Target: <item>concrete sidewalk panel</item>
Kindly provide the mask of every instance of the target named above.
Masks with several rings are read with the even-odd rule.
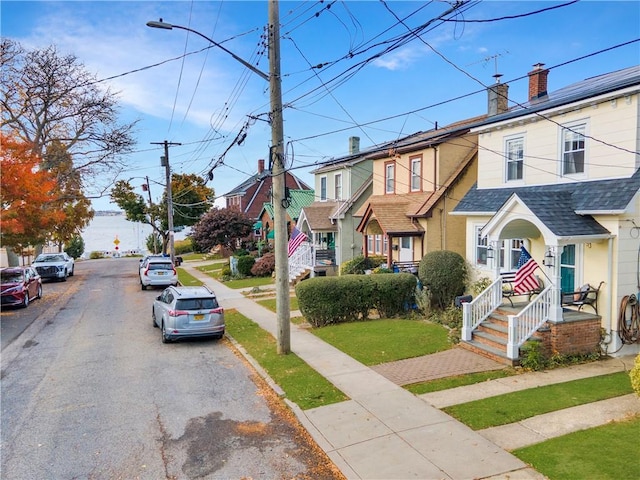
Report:
[[[404,441],[398,435],[389,435],[382,437],[376,438],[341,449],[339,452],[348,464],[352,466],[362,479],[373,480],[404,480],[411,479],[438,480],[451,479],[451,477],[441,470]]]
[[[390,428],[396,432],[436,423],[446,422],[452,420],[449,416],[437,409],[430,406],[417,397],[403,390],[399,390],[368,395],[362,397],[358,397],[358,402]]]
[[[393,433],[390,429],[358,403],[354,401],[346,401],[340,403],[308,410],[304,412],[309,421],[319,430],[332,447],[332,449],[337,449]]]
[[[448,422],[440,423],[398,433],[410,445],[419,450],[422,455],[454,479],[483,478],[489,476],[503,474],[526,467],[523,462],[461,423],[452,419]]]
[[[394,391],[400,391],[403,389],[388,380],[372,371],[368,369],[365,371],[353,371],[337,375],[332,375],[324,373],[326,378],[339,389],[351,398],[356,399],[361,396],[365,396],[373,394]]]

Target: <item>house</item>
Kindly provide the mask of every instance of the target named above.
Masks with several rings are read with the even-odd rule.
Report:
[[[265,161],[261,158],[258,162],[258,169],[257,173],[253,175],[224,195],[227,208],[236,208],[247,214],[252,218],[258,220],[264,204],[271,201],[272,180],[271,171],[265,168]],[[312,190],[309,186],[290,172],[288,170],[285,174],[285,186],[290,189],[294,190]]]
[[[405,137],[367,156],[373,161],[373,193],[357,214],[361,219],[356,229],[364,238],[364,256],[380,255],[386,256],[388,268],[404,269],[415,272],[420,261],[428,252],[435,250],[450,250],[465,255],[465,219],[448,215],[476,181],[477,135],[470,133],[469,126],[479,119],[475,118]]]
[[[330,161],[313,171],[315,184],[315,202],[303,208],[297,225],[299,230],[305,232],[309,238],[312,250],[314,274],[331,275],[337,274],[339,265],[362,253],[362,236],[356,232],[355,228],[359,220],[353,216],[362,206],[372,192],[372,161],[367,156],[367,152],[360,152],[358,137],[349,137],[349,155]]]
[[[293,190],[287,190],[288,194],[288,205],[286,209],[287,226],[287,230],[290,235],[299,218],[303,208],[313,202],[314,196],[314,191],[306,189],[300,190],[291,189]],[[274,230],[274,212],[273,205],[269,202],[265,202],[258,216],[261,227],[261,234],[260,239],[269,242],[273,248]]]
[[[520,347],[530,338],[539,338],[548,353],[585,353],[601,347],[608,355],[640,353],[639,335],[627,332],[625,300],[638,292],[640,237],[640,109],[639,105],[640,67],[636,66],[587,79],[552,92],[547,91],[549,70],[537,63],[529,74],[529,97],[526,103],[508,109],[503,102],[496,112],[469,129],[478,139],[478,181],[453,209],[452,216],[466,219],[466,258],[474,266],[476,278],[488,277],[493,284],[464,307],[463,343],[480,351],[497,353],[512,362],[517,362]],[[536,272],[543,284],[539,295],[520,297],[522,307],[509,312],[503,309],[503,277],[511,275],[517,268],[523,246],[538,265]],[[489,89],[506,100],[508,96],[508,84],[498,84]],[[498,310],[509,319],[503,327],[491,327]],[[589,293],[590,302],[581,302],[581,290]]]

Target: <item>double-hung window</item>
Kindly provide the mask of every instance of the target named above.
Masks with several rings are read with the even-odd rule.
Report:
[[[327,177],[325,176],[320,178],[320,201],[326,201],[327,199]]]
[[[410,181],[411,191],[421,191],[421,157],[411,158],[411,176]]]
[[[506,171],[506,181],[523,180],[524,144],[524,137],[514,137],[506,140],[505,145]]]
[[[576,124],[562,129],[562,175],[581,174],[585,172],[585,142],[586,124]]]
[[[335,174],[334,179],[334,193],[335,197],[333,198],[336,200],[342,200],[342,174]]]
[[[390,162],[385,164],[385,193],[390,194],[395,193],[395,162]]]
[[[488,257],[487,253],[488,249],[488,241],[487,237],[481,237],[481,227],[476,227],[476,264],[481,265],[487,265]]]

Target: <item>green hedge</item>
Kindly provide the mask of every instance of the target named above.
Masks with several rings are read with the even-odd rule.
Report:
[[[364,257],[363,255],[359,255],[350,260],[343,263],[340,268],[340,275],[357,274],[364,274],[366,270],[373,270],[386,263],[386,257],[382,256],[374,256]]]
[[[310,324],[315,327],[320,327],[328,324],[368,319],[370,310],[376,310],[380,317],[388,318],[401,314],[413,305],[417,280],[414,275],[407,273],[397,274],[363,275],[344,275],[337,277],[317,277],[303,281],[296,286],[296,295],[301,313]]]

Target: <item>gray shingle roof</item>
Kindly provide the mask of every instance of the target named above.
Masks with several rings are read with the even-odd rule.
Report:
[[[556,235],[563,236],[607,233],[606,229],[596,222],[589,214],[620,212],[624,211],[640,189],[640,168],[632,176],[625,179],[614,179],[514,188],[478,189],[476,184],[472,187],[454,209],[454,213],[467,214],[495,214],[514,192]]]

